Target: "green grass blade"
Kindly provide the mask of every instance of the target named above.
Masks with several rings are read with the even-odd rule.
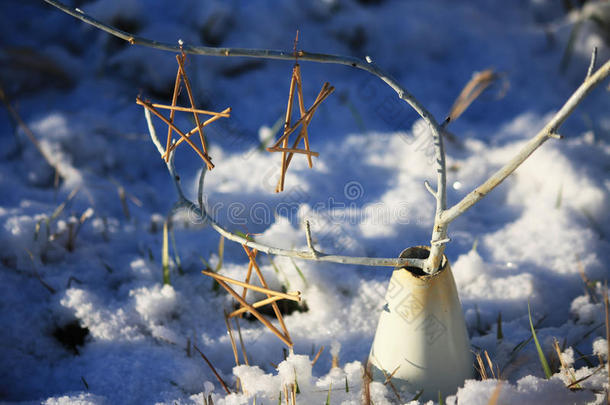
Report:
[[[167,221],[164,222],[163,231],[162,256],[163,281],[163,285],[171,285],[169,271],[169,258],[168,235],[168,226]]]
[[[331,382],[329,387],[326,400],[325,405],[330,405],[330,399],[332,387],[332,382]]]
[[[348,393],[349,393],[349,387],[347,377],[346,375],[345,380],[345,392]]]
[[[440,391],[438,391],[438,404],[440,405],[444,405],[444,401],[442,395]]]
[[[531,331],[532,335],[538,354],[540,363],[541,363],[545,376],[548,380],[552,375],[552,373],[544,353],[541,347],[535,331],[534,326],[532,321],[530,305],[528,300],[528,314]]]
[[[254,241],[254,238],[251,236],[247,235],[243,232],[239,231],[235,231],[235,235],[236,234],[241,237],[249,241]]]
[[[293,265],[300,277],[303,281],[306,287],[308,286],[308,283],[304,275],[299,267],[293,259],[291,256],[290,259]]]
[[[502,323],[502,319],[501,312],[498,313],[497,324],[497,340],[502,340],[503,338]]]

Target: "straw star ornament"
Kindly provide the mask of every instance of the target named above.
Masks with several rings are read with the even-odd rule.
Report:
[[[199,156],[205,163],[209,171],[215,167],[208,153],[206,140],[204,135],[203,128],[208,125],[221,118],[230,118],[231,108],[227,108],[221,112],[216,112],[199,109],[196,108],[191,85],[184,67],[186,56],[183,52],[182,54],[176,55],[178,65],[171,105],[153,103],[142,99],[138,96],[136,100],[137,104],[141,105],[162,120],[168,127],[165,152],[162,157],[166,162],[169,161],[170,153],[176,149],[181,143],[186,142]],[[176,111],[183,112],[189,112],[193,114],[196,127],[185,133],[176,126],[174,120]],[[180,93],[182,83],[184,83],[190,105],[190,107],[177,106],[178,97]],[[190,137],[195,133],[199,134],[201,147],[197,146]],[[163,109],[170,110],[169,117],[166,117],[160,113],[159,109]],[[200,119],[199,114],[212,116],[203,122]],[[173,135],[174,132],[179,135],[179,139],[174,142]]]
[[[298,63],[298,54],[296,50],[296,44],[298,40],[298,30],[295,42],[295,48],[294,53],[296,61],[293,67],[289,91],[289,96],[287,105],[283,135],[271,146],[266,149],[270,152],[282,152],[282,162],[280,178],[275,192],[280,192],[284,190],[285,177],[288,167],[295,153],[307,155],[309,168],[313,168],[312,156],[318,157],[319,153],[310,150],[308,134],[308,127],[316,110],[323,101],[335,90],[327,81],[322,87],[316,99],[310,108],[306,110],[303,98],[302,87],[302,80],[300,66]],[[300,117],[294,124],[291,124],[294,101],[295,89],[297,95]],[[289,147],[289,138],[300,126],[300,130],[291,147]],[[302,138],[304,141],[304,149],[297,148]]]
[[[285,293],[269,289],[268,285],[256,261],[257,250],[248,248],[246,245],[242,245],[249,259],[249,263],[245,281],[240,281],[209,271],[202,271],[203,274],[213,278],[239,303],[241,307],[227,315],[228,318],[239,316],[246,312],[249,312],[271,331],[291,349],[293,345],[291,338],[276,301],[286,299],[301,302],[300,291],[290,292]],[[281,332],[264,316],[256,309],[261,307],[270,304],[281,328]],[[246,300],[246,295],[248,290],[260,292],[265,294],[268,298],[249,304]],[[261,286],[251,284],[252,273],[253,269],[255,271]],[[232,288],[229,284],[233,284],[243,287],[241,295]]]

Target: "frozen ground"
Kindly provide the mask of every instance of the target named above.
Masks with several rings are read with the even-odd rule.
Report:
[[[0,400],[15,403],[80,404],[201,404],[207,394],[218,404],[276,403],[283,381],[291,381],[296,370],[299,386],[298,403],[324,403],[332,381],[331,403],[360,403],[362,364],[369,351],[391,270],[296,261],[303,278],[289,259],[275,258],[276,272],[266,256],[258,260],[273,288],[301,289],[309,310],[285,316],[298,354],[283,362],[282,342],[256,322],[240,322],[251,366],[236,367],[221,311],[232,308],[231,298],[200,273],[203,259],[216,266],[218,234],[186,217],[174,220],[175,249],[171,249],[171,286],[162,284],[162,223],[177,197],[167,172],[148,136],[142,109],[134,103],[137,94],[168,104],[176,67],[174,55],[156,50],[130,46],[37,1],[4,0],[0,6],[0,77],[9,101],[67,175],[57,189],[53,185],[53,173],[4,108],[0,109]],[[102,0],[71,3],[102,20],[160,41],[291,50],[296,27],[301,30],[300,49],[374,58],[441,120],[472,73],[493,66],[505,79],[482,95],[451,128],[456,140],[448,144],[450,202],[456,202],[507,160],[538,129],[584,79],[592,47],[599,46],[599,61],[608,60],[608,34],[587,18],[575,36],[570,59],[559,69],[578,12],[567,13],[559,1],[397,1],[185,1]],[[557,339],[576,378],[589,376],[606,357],[600,282],[608,278],[610,219],[610,101],[603,85],[591,94],[561,129],[565,140],[548,142],[496,191],[452,225],[447,253],[452,264],[474,351],[486,350],[505,378],[498,403],[540,404],[602,403],[609,379],[605,368],[581,383],[582,391],[567,390],[571,377],[560,369],[551,343]],[[429,242],[434,206],[422,183],[434,179],[429,137],[420,131],[416,115],[374,76],[342,66],[302,63],[306,104],[311,104],[324,80],[332,83],[337,91],[320,107],[309,130],[312,149],[321,153],[311,171],[298,155],[288,173],[285,193],[273,193],[280,157],[257,149],[285,110],[292,63],[190,56],[187,67],[201,108],[233,108],[232,118],[214,123],[208,132],[216,168],[206,176],[206,200],[220,222],[230,229],[260,234],[255,237],[283,247],[305,247],[302,220],[310,218],[318,245],[323,251],[394,258],[404,248]],[[447,403],[486,404],[498,381],[469,380]],[[526,303],[531,302],[539,337],[556,374],[546,381],[532,341],[520,350],[514,348],[530,337]],[[200,164],[192,150],[178,149],[177,165],[186,189],[193,197]],[[227,242],[221,273],[242,278],[248,262],[241,246]],[[202,349],[232,388],[239,376],[247,393],[226,394],[192,345]],[[387,385],[371,384],[374,404],[398,402]],[[69,244],[69,236],[85,211],[90,215]],[[322,344],[327,348],[311,370],[309,360]],[[338,353],[340,368],[331,368],[331,344]],[[274,214],[280,202],[291,209],[281,217]],[[76,193],[53,219],[52,214],[76,189]],[[503,338],[498,340],[497,320],[500,313]],[[593,283],[586,290],[580,271]],[[416,393],[402,394],[402,402],[409,402]]]

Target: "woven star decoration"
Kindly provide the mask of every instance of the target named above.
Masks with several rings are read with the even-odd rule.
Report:
[[[202,271],[202,273],[215,279],[242,307],[226,315],[230,318],[241,315],[246,312],[250,312],[255,317],[289,347],[292,348],[293,344],[291,338],[276,301],[286,299],[301,302],[300,291],[290,292],[285,293],[269,289],[261,271],[256,261],[257,249],[249,249],[246,245],[242,245],[249,259],[249,263],[245,281],[240,281],[209,271]],[[270,321],[256,309],[269,304],[271,304],[275,315],[282,331],[278,330]],[[267,298],[250,304],[245,300],[248,289],[266,294]],[[257,286],[250,283],[253,268],[256,273],[261,286]],[[236,292],[229,284],[242,286],[243,290],[241,295]]]
[[[184,66],[186,55],[182,53],[176,56],[178,65],[171,105],[167,105],[150,102],[142,99],[138,96],[136,100],[137,104],[141,105],[159,118],[168,126],[168,130],[165,153],[162,157],[167,163],[171,152],[177,148],[182,142],[186,142],[200,157],[205,163],[209,171],[215,167],[208,154],[206,140],[203,131],[204,127],[221,118],[226,118],[230,117],[231,107],[227,108],[221,112],[216,112],[198,109],[196,107],[190,82],[186,73]],[[197,126],[186,133],[182,132],[174,123],[175,111],[185,112],[189,112],[193,114],[196,125]],[[183,107],[177,105],[178,96],[180,92],[183,81],[191,107]],[[199,134],[201,144],[201,148],[194,143],[190,138],[195,133]],[[166,109],[170,110],[169,118],[162,115],[158,109]],[[199,114],[213,116],[201,123]],[[181,137],[175,142],[173,138],[173,132],[175,132]]]
[[[280,192],[284,190],[285,175],[289,165],[295,153],[307,155],[309,168],[313,168],[312,156],[319,157],[319,153],[311,151],[309,146],[308,127],[316,110],[323,101],[335,90],[328,82],[324,84],[312,106],[308,109],[305,108],[302,91],[302,78],[299,64],[295,63],[292,73],[289,92],[289,96],[285,119],[284,132],[282,136],[271,146],[266,149],[270,152],[282,152],[282,162],[280,178],[275,192]],[[293,125],[291,123],[294,100],[295,88],[296,88],[300,117]],[[298,135],[290,148],[289,146],[289,138],[292,133],[296,131],[299,126],[301,127]],[[304,141],[304,149],[297,148],[302,138]]]

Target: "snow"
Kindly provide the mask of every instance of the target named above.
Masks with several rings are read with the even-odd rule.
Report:
[[[0,259],[0,402],[14,404],[199,404],[210,395],[215,404],[275,403],[284,385],[298,383],[297,403],[325,403],[329,390],[331,404],[361,404],[364,369],[392,270],[258,256],[257,261],[271,289],[300,290],[306,307],[283,316],[295,346],[292,354],[259,322],[239,320],[250,365],[236,364],[222,313],[234,309],[232,298],[201,273],[205,261],[214,268],[220,263],[219,235],[190,212],[179,212],[171,222],[170,285],[163,285],[161,257],[163,225],[176,200],[175,188],[150,138],[137,95],[168,104],[176,72],[174,54],[121,42],[41,2],[4,1],[0,6],[0,73],[7,98],[66,178],[55,188],[54,173],[5,107],[0,108]],[[447,142],[448,203],[453,205],[507,162],[553,115],[584,78],[593,46],[598,46],[598,66],[610,57],[607,34],[591,19],[585,19],[574,37],[570,58],[563,57],[572,29],[579,18],[595,15],[608,21],[610,4],[589,0],[579,12],[549,0],[522,0],[508,7],[498,0],[409,2],[340,0],[232,2],[99,0],[67,2],[99,19],[156,40],[178,43],[291,50],[297,27],[302,50],[370,58],[407,88],[441,121],[472,73],[493,67],[503,78],[480,96],[464,114],[447,128],[456,140]],[[486,352],[501,371],[501,380],[468,380],[445,403],[486,404],[499,388],[498,403],[602,404],[609,385],[607,368],[598,366],[608,358],[602,297],[610,258],[609,101],[605,82],[580,105],[560,129],[563,140],[550,139],[499,187],[450,225],[447,251],[461,300],[473,351]],[[316,248],[327,253],[394,258],[406,247],[429,244],[435,201],[422,184],[436,180],[431,136],[422,120],[379,79],[350,67],[301,62],[305,103],[310,106],[325,80],[337,90],[319,107],[308,129],[312,149],[320,153],[311,170],[302,156],[296,156],[289,169],[283,194],[273,193],[280,171],[280,156],[258,148],[283,122],[292,62],[189,55],[186,66],[199,107],[216,111],[232,106],[232,115],[205,128],[216,167],[205,176],[204,199],[209,212],[228,230],[248,232],[261,242],[288,249],[306,249],[304,221],[309,219]],[[177,148],[176,166],[188,198],[196,199],[201,162],[189,148]],[[226,240],[220,273],[242,280],[249,262],[241,246]],[[400,401],[388,383],[372,382],[369,389],[374,404],[419,403],[415,393],[400,392]],[[555,374],[546,380],[532,341],[527,310],[529,303],[539,339]],[[242,388],[228,395],[195,348],[202,351],[233,390],[239,378]],[[567,370],[561,370],[552,344],[557,338]],[[176,114],[178,127],[190,127],[192,116]],[[567,390],[574,378],[581,379],[582,390]],[[155,120],[162,141],[168,130]],[[325,349],[313,367],[311,362],[322,345]],[[249,302],[264,295],[247,293]]]

